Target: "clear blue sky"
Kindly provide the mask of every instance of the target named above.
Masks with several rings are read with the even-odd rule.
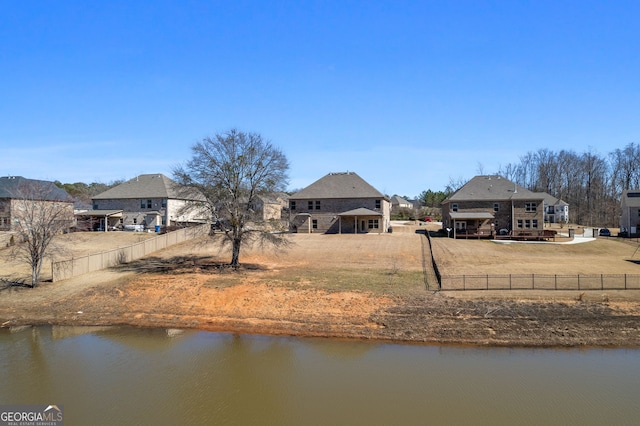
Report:
[[[603,155],[640,139],[640,1],[456,1],[66,1],[0,1],[0,175],[14,175],[67,182],[107,182],[147,173],[172,174],[173,167],[190,159],[193,143],[231,128],[260,133],[283,150],[291,162],[290,188],[302,188],[332,171],[354,171],[384,193],[414,196],[427,189],[442,190],[451,179],[468,179],[482,171],[489,174],[537,149],[593,151]]]

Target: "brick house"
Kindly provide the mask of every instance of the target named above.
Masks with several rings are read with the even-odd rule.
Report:
[[[203,196],[192,191],[188,193],[175,182],[162,174],[143,174],[92,197],[93,211],[100,212],[114,212],[121,211],[118,221],[120,226],[133,225],[141,225],[145,228],[153,228],[157,226],[172,226],[195,222],[204,222],[197,212],[185,211],[184,207],[191,202],[204,200]],[[91,210],[85,213],[90,214]]]
[[[498,175],[491,176],[477,176],[473,178],[453,194],[442,202],[442,214],[443,228],[450,229],[454,238],[460,235],[469,235],[491,237],[498,235],[509,235],[514,237],[543,236],[544,216],[544,194],[530,191]]]
[[[10,176],[6,177],[0,177],[0,231],[14,231],[21,215],[20,204],[27,200],[42,206],[44,208],[49,205],[53,206],[53,203],[64,203],[63,209],[68,211],[67,219],[70,227],[73,223],[73,201],[69,195],[65,190],[58,187],[52,182],[25,178],[20,176]]]
[[[390,225],[390,200],[354,172],[345,172],[341,173],[330,173],[289,197],[290,231],[295,232],[313,232],[334,234],[349,233],[387,233]]]

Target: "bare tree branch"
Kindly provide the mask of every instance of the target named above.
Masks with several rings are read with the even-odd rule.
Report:
[[[206,201],[198,203],[189,203],[186,208],[199,210],[206,213],[213,224],[224,233],[226,243],[231,245],[232,256],[230,265],[235,268],[239,265],[240,251],[242,246],[250,245],[256,242],[281,246],[287,243],[286,235],[273,223],[265,223],[260,217],[254,207],[259,196],[266,196],[285,189],[288,179],[289,162],[283,153],[257,133],[246,133],[233,129],[226,133],[217,135],[213,138],[206,138],[192,147],[193,158],[184,166],[174,169],[174,177],[177,183],[187,189],[200,191]]]

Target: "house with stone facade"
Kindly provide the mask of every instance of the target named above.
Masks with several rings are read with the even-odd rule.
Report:
[[[289,201],[289,220],[291,232],[336,234],[349,233],[355,234],[364,233],[383,233],[388,232],[390,225],[390,212],[391,204],[389,199],[354,172],[342,172],[338,173],[330,173],[303,189],[290,196]]]
[[[98,217],[104,217],[108,224],[104,230],[113,227],[124,227],[132,225],[139,225],[146,229],[152,229],[158,226],[171,226],[184,225],[190,223],[205,223],[205,219],[201,217],[201,213],[193,209],[185,210],[186,204],[205,200],[202,194],[186,190],[175,182],[162,174],[143,174],[110,189],[92,198],[93,210],[83,213],[87,216],[94,215]]]
[[[544,236],[544,195],[530,191],[498,175],[478,176],[473,178],[453,194],[442,202],[442,216],[443,228],[448,229],[453,237],[473,235],[473,236],[490,238],[499,235],[517,238],[535,238]]]
[[[19,176],[8,176],[6,177],[0,177],[0,231],[11,231],[15,230],[20,221],[21,211],[21,207],[25,201],[41,207],[46,210],[50,207],[57,209],[59,206],[62,213],[63,220],[68,221],[70,228],[73,224],[73,201],[67,192],[63,189],[56,186],[53,182],[40,180],[30,179]]]

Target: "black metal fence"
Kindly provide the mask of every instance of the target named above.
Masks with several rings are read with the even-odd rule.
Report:
[[[442,278],[433,254],[433,249],[430,235],[428,231],[423,232],[427,238],[427,240],[429,247],[429,260],[434,274],[436,278],[437,284],[438,289],[441,289]],[[427,279],[428,274],[427,273],[427,267],[425,263],[425,259],[426,257],[424,251],[424,245],[423,247],[423,271],[425,279],[425,283],[428,291],[430,289],[430,285]]]
[[[640,275],[634,274],[601,274],[579,275],[511,274],[501,275],[445,275],[439,276],[442,291],[487,290],[615,290],[640,290]]]

